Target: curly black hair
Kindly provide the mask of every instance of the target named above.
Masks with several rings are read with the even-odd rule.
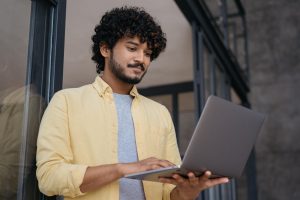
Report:
[[[160,25],[142,8],[137,7],[133,7],[123,6],[125,7],[115,8],[105,13],[99,23],[94,29],[95,33],[92,37],[93,44],[92,47],[93,54],[92,59],[96,64],[97,73],[101,73],[104,69],[104,57],[100,53],[100,45],[106,44],[108,48],[112,50],[116,43],[121,39],[125,37],[133,37],[137,36],[140,40],[141,44],[142,43],[146,42],[148,47],[152,52],[150,59],[152,61],[157,58],[162,51],[166,48],[166,37],[164,32],[162,32]]]

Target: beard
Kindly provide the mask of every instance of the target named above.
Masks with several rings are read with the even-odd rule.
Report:
[[[126,83],[131,84],[136,84],[140,83],[142,79],[146,73],[147,72],[142,64],[136,63],[138,64],[129,64],[125,67],[132,68],[136,67],[141,67],[141,68],[144,73],[139,77],[140,76],[131,77],[126,75],[124,71],[125,71],[121,64],[118,63],[112,56],[109,61],[109,66],[113,74],[120,80]]]

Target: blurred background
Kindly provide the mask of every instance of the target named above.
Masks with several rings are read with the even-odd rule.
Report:
[[[125,5],[144,7],[160,24],[168,39],[166,50],[151,65],[148,73],[138,87],[143,94],[167,106],[173,118],[175,124],[180,152],[184,153],[201,110],[208,95],[213,94],[230,100],[259,112],[267,114],[267,118],[241,178],[232,180],[229,184],[211,189],[201,194],[198,199],[207,200],[257,200],[300,200],[300,151],[300,55],[300,43],[298,38],[300,33],[300,1],[267,0],[263,1],[255,0],[160,0],[116,0],[112,1],[106,0],[0,0],[0,142],[1,146],[0,157],[0,199],[52,199],[39,194],[35,177],[35,158],[36,139],[40,120],[44,110],[55,91],[65,88],[76,87],[93,82],[96,76],[96,66],[91,60],[91,37],[94,33],[94,28],[104,13],[112,8]],[[57,199],[62,197],[51,197]]]

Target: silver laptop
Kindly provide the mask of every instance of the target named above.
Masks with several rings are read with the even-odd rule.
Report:
[[[212,178],[223,177],[231,178],[240,176],[247,161],[251,151],[255,143],[258,134],[263,124],[265,117],[264,115],[253,111],[218,97],[214,96],[210,96],[207,101],[189,144],[181,165],[177,166],[146,171],[128,175],[124,177],[127,178],[154,181],[158,181],[159,177],[170,177],[175,173],[179,174],[186,177],[188,172],[192,171],[198,176],[202,175],[204,171],[208,170],[212,172]]]

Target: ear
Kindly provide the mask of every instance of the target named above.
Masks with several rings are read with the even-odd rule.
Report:
[[[111,52],[109,48],[106,44],[100,44],[100,54],[105,58],[110,56],[110,52]]]

